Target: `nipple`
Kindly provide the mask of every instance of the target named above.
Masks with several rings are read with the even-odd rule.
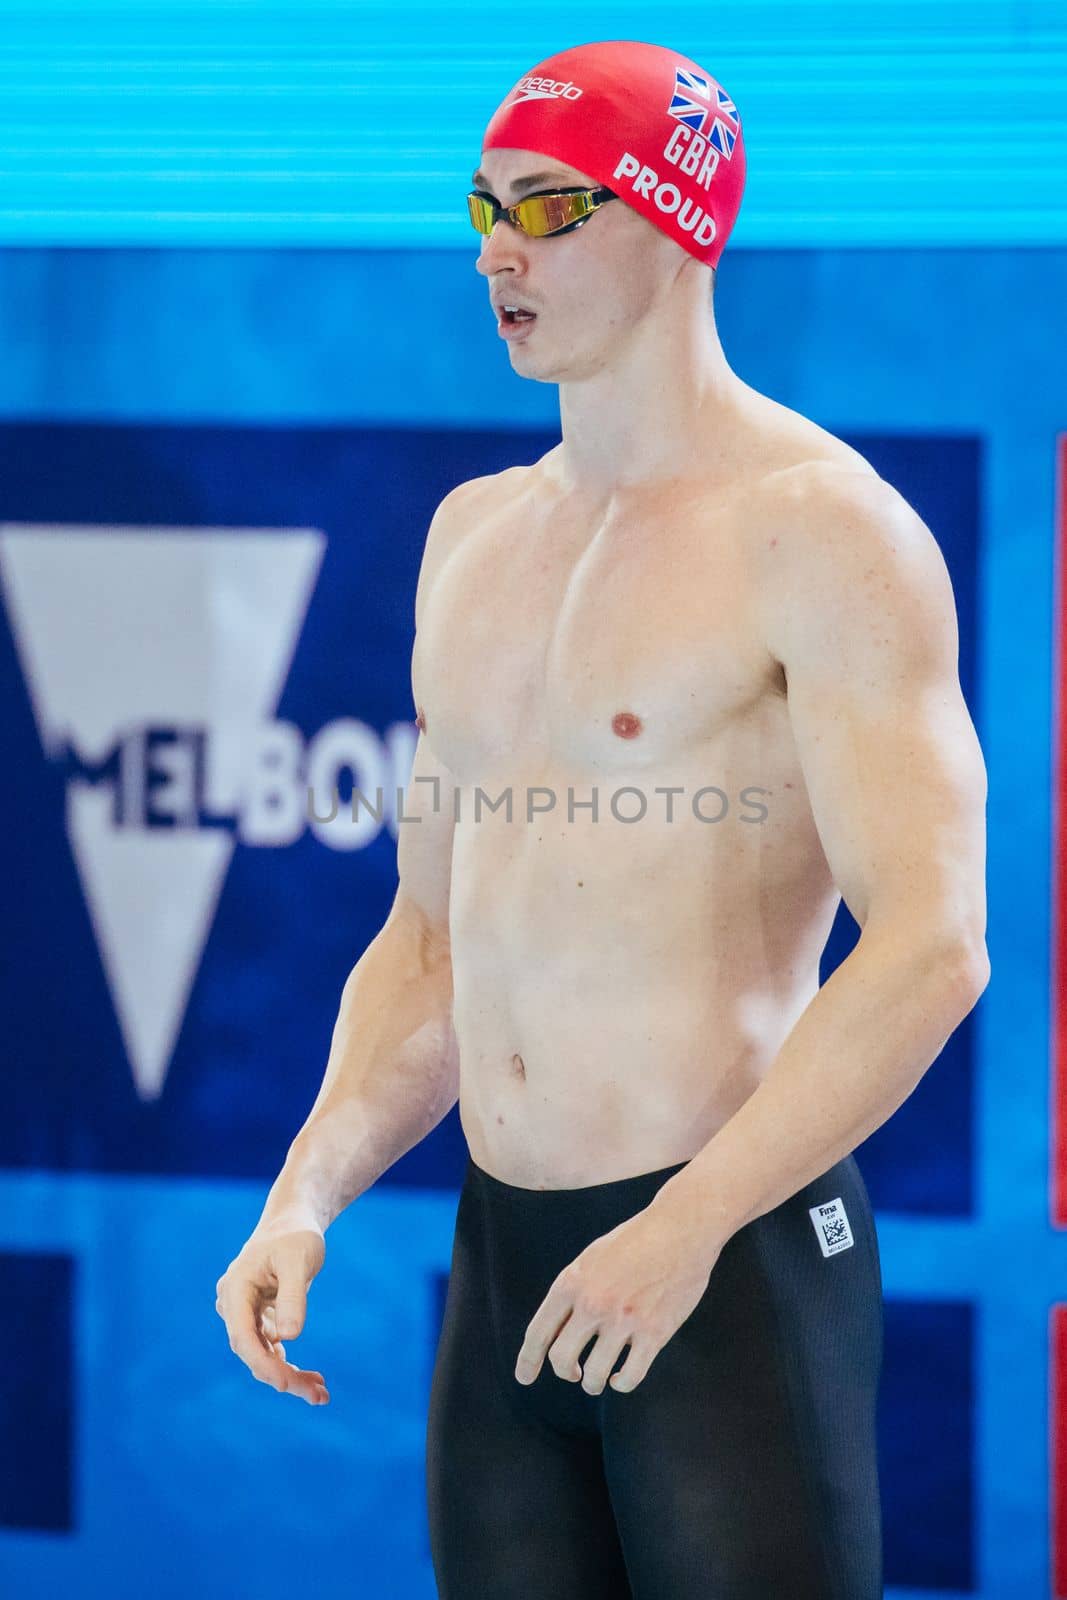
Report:
[[[417,711],[415,722],[417,728],[424,733],[426,730],[426,721],[424,713],[421,707]]]
[[[627,711],[616,713],[612,721],[612,731],[621,738],[630,739],[637,737],[642,730],[642,723],[636,715]]]

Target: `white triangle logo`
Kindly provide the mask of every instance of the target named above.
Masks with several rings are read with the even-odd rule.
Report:
[[[180,764],[167,772],[166,729],[193,729],[212,757],[204,778],[213,815],[231,815],[240,809],[249,741],[276,709],[324,553],[326,536],[316,529],[261,530],[85,527],[0,524],[0,582],[44,753],[52,760],[73,752],[76,770],[67,783],[67,829],[138,1092],[144,1100],[159,1097],[234,847],[233,829],[196,825],[195,794],[189,793],[189,826],[139,826],[145,800],[145,729],[155,733],[153,782],[169,787],[172,813],[189,784]]]

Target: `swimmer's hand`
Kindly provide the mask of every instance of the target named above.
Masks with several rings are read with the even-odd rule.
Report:
[[[619,1392],[630,1392],[643,1379],[656,1355],[687,1319],[703,1295],[722,1246],[710,1252],[705,1243],[689,1236],[668,1211],[649,1206],[592,1242],[557,1277],[528,1325],[515,1370],[516,1381],[528,1385],[536,1380],[546,1355],[558,1378],[578,1383],[590,1394],[600,1394],[606,1385]],[[627,1344],[630,1352],[618,1372],[612,1371]],[[582,1367],[578,1358],[593,1338],[595,1342]]]
[[[215,1309],[226,1325],[231,1349],[248,1366],[254,1377],[279,1391],[296,1394],[312,1405],[329,1403],[329,1395],[322,1373],[303,1370],[286,1359],[284,1339],[297,1337],[305,1322],[307,1289],[325,1261],[325,1241],[322,1232],[312,1224],[284,1227],[274,1223],[268,1230],[254,1232],[217,1283]]]

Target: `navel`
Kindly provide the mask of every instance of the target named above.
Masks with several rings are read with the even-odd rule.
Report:
[[[630,739],[637,737],[642,730],[642,723],[636,715],[628,711],[621,711],[614,716],[612,722],[612,731],[621,738]]]
[[[521,1056],[517,1053],[512,1056],[512,1066],[517,1076],[525,1078],[525,1066]]]

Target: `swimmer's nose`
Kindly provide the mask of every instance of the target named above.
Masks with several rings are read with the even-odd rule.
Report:
[[[526,263],[524,248],[524,237],[519,229],[509,224],[506,220],[498,219],[489,235],[483,235],[476,266],[480,274],[487,276],[507,268],[524,270]]]

